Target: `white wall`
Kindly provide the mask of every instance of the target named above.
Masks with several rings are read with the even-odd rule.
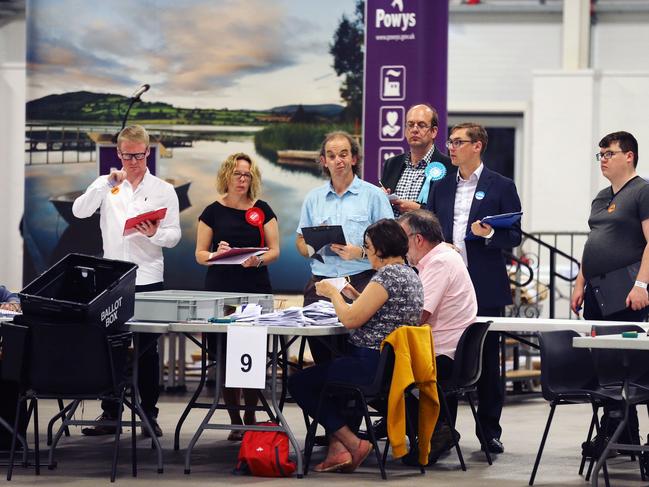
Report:
[[[2,201],[2,219],[3,231],[0,240],[0,283],[14,290],[22,289],[22,240],[19,233],[19,222],[24,210],[24,137],[26,84],[25,83],[25,20],[17,20],[0,26],[0,165],[2,172],[0,179],[0,193]]]
[[[448,105],[450,111],[493,112],[522,111],[532,94],[532,71],[540,69],[558,69],[561,65],[561,16],[557,14],[537,14],[529,15],[513,14],[496,16],[492,14],[451,14],[449,32]]]

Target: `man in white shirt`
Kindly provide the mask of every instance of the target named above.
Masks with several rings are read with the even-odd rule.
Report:
[[[109,176],[99,176],[73,204],[73,214],[78,218],[89,218],[100,208],[100,225],[103,242],[103,258],[130,261],[138,265],[136,276],[136,292],[162,290],[164,265],[162,247],[173,248],[181,238],[178,198],[172,185],[152,175],[147,168],[147,158],[149,154],[149,136],[145,129],[137,124],[123,129],[117,138],[117,153],[123,165],[122,169],[111,169]],[[139,360],[139,385],[142,407],[151,422],[157,437],[163,433],[156,422],[159,378],[157,340],[158,336],[154,334],[143,334],[140,340],[142,354]],[[163,220],[141,222],[135,227],[137,231],[133,235],[122,236],[126,219],[160,208],[166,208],[166,216]],[[89,435],[114,434],[116,428],[102,425],[95,428],[83,428],[82,433]],[[102,402],[102,418],[114,419],[117,414],[115,403]]]

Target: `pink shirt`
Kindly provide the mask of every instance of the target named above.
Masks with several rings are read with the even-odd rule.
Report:
[[[432,328],[435,352],[436,355],[446,355],[453,359],[459,339],[465,328],[476,320],[477,310],[477,301],[474,289],[467,269],[461,256],[457,251],[442,243],[438,245],[426,254],[416,266],[424,289],[424,310],[428,311],[431,315],[428,321]]]

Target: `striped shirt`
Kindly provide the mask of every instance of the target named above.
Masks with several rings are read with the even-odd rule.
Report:
[[[413,201],[417,200],[425,179],[425,170],[427,166],[431,161],[435,148],[434,143],[421,160],[415,165],[411,164],[411,152],[407,153],[404,161],[405,167],[403,172],[395,188],[394,193],[399,199]],[[396,218],[401,214],[396,207],[392,207]]]

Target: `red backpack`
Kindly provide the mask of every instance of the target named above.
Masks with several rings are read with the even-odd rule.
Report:
[[[252,476],[271,477],[287,477],[292,475],[296,469],[296,464],[289,459],[289,438],[284,432],[270,431],[246,431],[241,444],[235,471],[241,472],[247,469]],[[267,422],[263,426],[278,426],[274,423]]]

